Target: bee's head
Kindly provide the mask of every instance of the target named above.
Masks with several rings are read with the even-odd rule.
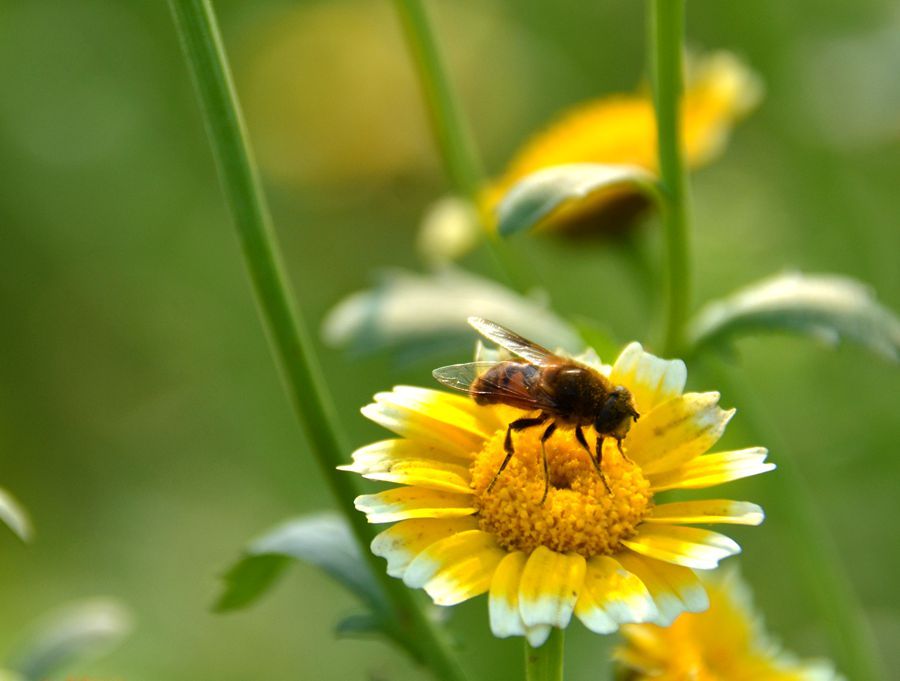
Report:
[[[595,428],[598,433],[621,439],[625,437],[631,426],[632,420],[638,421],[639,415],[635,408],[631,394],[624,386],[614,386],[603,405],[595,423]]]

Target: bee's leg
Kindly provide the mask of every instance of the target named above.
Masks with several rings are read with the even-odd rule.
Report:
[[[589,447],[581,426],[577,426],[575,430],[576,439],[582,446],[588,454],[590,460],[607,489],[610,492],[609,486],[600,465],[602,454],[602,438],[598,436],[597,445],[597,457],[595,458]]]
[[[596,456],[595,467],[608,493],[612,495],[612,491],[609,485],[605,474],[602,470],[602,453],[604,437],[598,434],[596,442]]]
[[[512,432],[521,430],[544,423],[550,417],[543,413],[537,417],[524,417],[511,422],[508,426],[504,442],[505,457],[498,470],[488,486],[486,492],[491,491],[499,476],[508,464],[514,452],[514,448],[512,438]]]
[[[579,443],[585,450],[588,454],[592,462],[594,461],[593,454],[590,449],[583,431],[580,425],[575,427],[575,431],[576,439]]]
[[[622,447],[622,438],[616,438],[617,443],[617,447],[620,454],[625,461],[633,465],[634,462],[626,455]]]
[[[544,481],[545,483],[543,495],[541,499],[541,506],[544,503],[548,494],[549,484],[549,474],[548,463],[545,448],[545,443],[554,433],[557,427],[555,422],[551,422],[544,432],[541,438],[541,449],[544,473]]]

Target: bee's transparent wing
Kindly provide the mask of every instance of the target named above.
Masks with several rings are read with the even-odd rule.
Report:
[[[565,361],[550,350],[530,341],[510,330],[494,322],[477,317],[468,317],[468,323],[486,338],[533,364],[540,366],[553,365]]]
[[[506,362],[476,362],[445,366],[432,371],[434,376],[442,384],[455,389],[465,391],[473,396],[485,396],[485,403],[501,403],[525,410],[553,408],[553,400],[541,389],[534,390],[534,381],[540,369],[533,364],[516,361]],[[500,364],[507,365],[503,371],[485,375],[486,371]]]
[[[442,384],[451,388],[465,392],[471,392],[472,384],[476,378],[492,367],[499,363],[495,361],[478,361],[469,363],[449,365],[435,369],[432,373],[434,378]]]

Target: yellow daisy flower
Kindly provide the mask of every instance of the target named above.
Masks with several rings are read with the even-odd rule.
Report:
[[[528,175],[549,166],[578,163],[594,163],[636,166],[654,173],[658,172],[657,144],[654,108],[651,93],[642,91],[629,95],[614,95],[579,105],[564,113],[546,129],[530,140],[510,162],[505,172],[486,189],[482,196],[482,209],[491,222],[499,203],[512,186]],[[682,106],[682,140],[686,162],[690,168],[704,165],[720,155],[733,125],[757,105],[763,90],[758,78],[731,53],[718,52],[696,60],[691,67]],[[588,198],[577,208],[570,208],[542,227],[553,229],[595,229],[606,218],[610,227],[621,228],[635,214],[647,205],[647,199],[635,190],[618,189]]]
[[[817,681],[840,681],[829,663],[822,661],[800,661],[783,651],[765,632],[761,619],[754,611],[749,592],[735,570],[723,570],[720,577],[708,577],[703,580],[709,596],[710,608],[701,614],[683,614],[669,627],[661,627],[651,624],[628,624],[621,628],[626,642],[616,650],[615,657],[628,670],[624,678],[630,681]]]
[[[499,637],[525,635],[534,647],[543,643],[553,627],[566,628],[573,614],[594,632],[609,633],[628,622],[671,623],[682,611],[703,611],[708,605],[705,592],[694,571],[714,569],[720,560],[741,550],[728,536],[689,525],[713,523],[756,525],[764,519],[762,509],[755,504],[721,499],[657,503],[656,495],[666,490],[704,488],[773,469],[762,447],[706,455],[722,434],[734,411],[718,408],[719,393],[683,393],[687,373],[683,361],[659,359],[632,342],[611,366],[601,364],[594,353],[576,358],[629,390],[641,419],[631,427],[619,453],[615,440],[605,439],[602,467],[608,489],[571,430],[559,429],[546,443],[549,483],[546,499],[540,428],[515,433],[515,456],[487,491],[505,455],[504,440],[508,423],[526,413],[503,405],[478,405],[467,396],[405,386],[380,394],[362,410],[364,415],[400,436],[361,447],[345,470],[403,486],[356,498],[356,506],[373,523],[396,523],[375,537],[371,550],[387,560],[387,572],[413,588],[423,588],[437,605],[452,605],[488,592],[491,630]]]

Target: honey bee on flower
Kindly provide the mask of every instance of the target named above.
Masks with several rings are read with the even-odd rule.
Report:
[[[773,469],[762,447],[708,454],[735,412],[718,407],[719,393],[683,393],[687,371],[682,361],[659,359],[632,342],[609,367],[588,353],[571,361],[600,376],[605,383],[623,388],[640,419],[616,437],[603,437],[594,424],[580,426],[601,443],[597,459],[588,456],[575,427],[561,428],[545,439],[546,428],[522,428],[516,434],[511,457],[507,443],[510,424],[537,413],[505,403],[480,403],[470,397],[404,385],[377,395],[362,413],[400,436],[360,448],[345,470],[403,486],[357,498],[356,505],[372,523],[396,523],[375,537],[371,550],[387,560],[387,572],[413,588],[423,588],[438,605],[452,605],[488,592],[491,629],[498,636],[525,635],[534,647],[543,644],[553,627],[566,628],[574,613],[592,632],[609,633],[626,623],[647,622],[669,625],[680,613],[705,611],[709,601],[695,570],[713,570],[721,560],[740,551],[740,547],[727,536],[691,525],[711,523],[757,525],[764,519],[761,507],[748,502],[723,499],[660,503],[654,497],[665,490],[706,488]]]

